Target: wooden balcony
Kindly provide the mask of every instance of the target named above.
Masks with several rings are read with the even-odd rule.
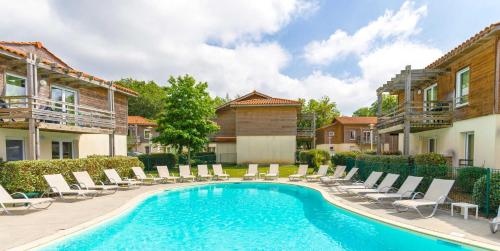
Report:
[[[409,112],[405,112],[404,104],[399,106],[396,110],[378,117],[377,129],[379,134],[390,133],[398,133],[403,132],[404,129],[405,119],[409,120],[410,132],[416,132],[436,129],[450,127],[453,122],[453,101],[427,101],[425,102],[411,102],[409,109]]]
[[[140,137],[138,136],[128,136],[127,139],[127,144],[129,145],[133,145],[140,144],[141,142]]]
[[[99,133],[108,134],[112,133],[115,127],[115,113],[110,111],[99,109],[93,107],[58,101],[39,97],[17,96],[4,96],[0,98],[0,127],[7,128],[28,129],[28,119],[35,119],[38,127],[42,130],[84,133]]]

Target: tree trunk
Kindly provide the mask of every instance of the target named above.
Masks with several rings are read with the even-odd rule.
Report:
[[[190,147],[188,143],[187,147],[188,153],[188,165],[190,165]]]

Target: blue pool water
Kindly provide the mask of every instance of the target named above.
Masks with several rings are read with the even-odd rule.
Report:
[[[109,222],[53,244],[42,250],[323,250],[422,250],[429,251],[468,250],[466,247],[406,231],[377,222],[336,207],[324,200],[321,194],[314,190],[292,185],[255,183],[218,184],[168,191],[151,197],[140,204],[132,211]]]

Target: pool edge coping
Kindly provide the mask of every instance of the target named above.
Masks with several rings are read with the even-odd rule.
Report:
[[[150,197],[163,192],[168,191],[205,185],[227,183],[268,183],[294,185],[312,189],[320,193],[326,201],[338,207],[348,211],[392,226],[437,238],[454,242],[465,245],[490,250],[500,250],[500,247],[492,244],[474,240],[459,237],[444,233],[431,230],[401,222],[385,218],[356,208],[336,200],[325,190],[320,189],[311,185],[315,183],[299,183],[283,181],[257,180],[242,180],[240,181],[215,181],[200,183],[190,183],[185,185],[167,188],[160,188],[142,193],[134,197],[122,205],[112,211],[88,221],[66,229],[57,231],[57,232],[16,247],[9,249],[13,251],[20,250],[29,250],[46,246],[63,239],[79,233],[91,228],[112,220],[122,215],[136,207],[136,206]]]

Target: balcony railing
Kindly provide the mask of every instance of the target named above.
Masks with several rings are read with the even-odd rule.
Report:
[[[127,143],[128,145],[132,145],[139,144],[140,142],[140,137],[138,136],[128,136],[127,139]]]
[[[311,129],[307,129],[299,128],[297,130],[297,137],[300,138],[313,138],[315,135],[315,130]]]
[[[448,127],[452,125],[453,101],[427,101],[423,102],[411,102],[409,112],[405,112],[404,104],[399,106],[393,111],[378,118],[377,129],[382,132],[387,131],[399,131],[403,130],[403,126],[406,118],[410,123],[410,127],[412,131],[420,131]]]
[[[36,119],[40,122],[51,124],[57,124],[90,128],[115,129],[115,113],[110,111],[99,109],[93,107],[71,103],[57,101],[39,97],[17,96],[4,96],[0,98],[0,119],[4,122],[20,122],[30,118]]]

